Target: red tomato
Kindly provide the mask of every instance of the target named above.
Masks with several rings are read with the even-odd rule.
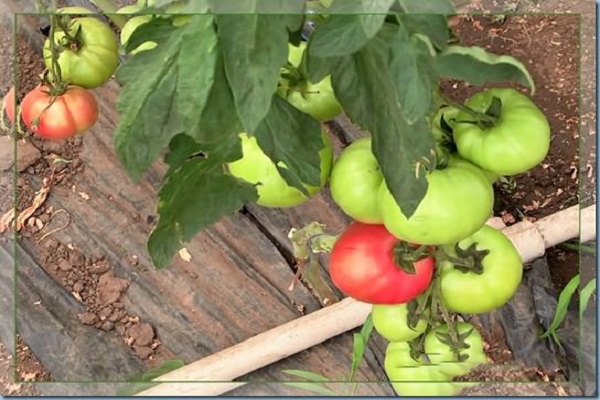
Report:
[[[366,224],[354,221],[347,228],[337,240],[332,250],[330,258],[330,272],[333,283],[346,295],[370,304],[393,304],[406,303],[421,294],[429,285],[432,278],[435,262],[433,257],[423,258],[413,263],[415,274],[408,273],[395,263],[395,248],[402,242],[395,237],[381,224]]]
[[[86,131],[96,122],[98,115],[98,105],[92,93],[85,89],[77,86],[69,86],[63,94],[56,96],[50,95],[48,86],[38,86],[26,95],[21,103],[21,115],[24,123],[33,133],[47,139],[65,139]]]
[[[4,98],[3,103],[3,108],[5,111],[11,124],[14,124],[15,102],[14,104],[14,87],[15,86],[11,87],[9,91]]]

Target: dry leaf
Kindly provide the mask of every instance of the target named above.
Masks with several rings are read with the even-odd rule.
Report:
[[[88,194],[84,192],[79,192],[79,196],[83,199],[85,200],[89,200],[90,198]]]
[[[75,251],[75,246],[71,243],[70,242],[67,246],[68,249],[73,251],[74,249]]]
[[[23,227],[26,221],[40,208],[47,198],[51,187],[52,181],[54,174],[54,170],[49,178],[44,178],[42,188],[37,192],[32,204],[20,213],[17,219],[17,231],[20,231]]]
[[[36,218],[35,217],[35,221],[36,227],[40,230],[42,230],[44,226],[43,222],[40,219]]]
[[[78,301],[81,303],[83,303],[83,299],[82,299],[80,294],[77,292],[73,291],[72,294],[76,299]]]
[[[22,374],[22,380],[26,382],[31,381],[33,381],[37,376],[37,372],[30,372]]]
[[[12,394],[16,393],[20,390],[21,386],[20,384],[15,383],[11,383],[6,387],[7,393],[5,394],[9,396]]]
[[[15,217],[15,209],[11,209],[3,215],[0,219],[0,233],[4,233],[11,225]]]
[[[189,263],[192,259],[191,255],[188,250],[187,248],[183,248],[179,250],[179,255],[182,260]]]

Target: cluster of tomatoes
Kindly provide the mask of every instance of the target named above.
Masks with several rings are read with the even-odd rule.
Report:
[[[328,182],[333,200],[353,221],[338,238],[331,252],[329,270],[333,283],[346,295],[371,304],[374,328],[390,342],[385,357],[385,369],[397,393],[404,395],[456,395],[469,383],[451,381],[486,361],[481,334],[469,322],[446,321],[435,315],[443,309],[450,313],[467,314],[485,313],[502,306],[512,298],[522,280],[523,262],[511,240],[502,232],[485,224],[493,214],[494,193],[493,184],[502,177],[523,173],[539,164],[548,154],[550,138],[550,128],[546,117],[527,96],[514,89],[495,88],[475,93],[465,103],[441,107],[430,124],[437,143],[438,167],[427,173],[428,191],[412,216],[406,216],[388,189],[376,158],[372,153],[370,136],[356,140],[344,149],[334,163],[331,142],[323,132],[324,146],[320,152],[321,166],[321,186],[305,186],[312,197]],[[286,184],[272,161],[262,152],[254,138],[242,135],[244,157],[228,166],[233,175],[258,184],[259,204],[269,207],[294,207],[309,200],[302,192]]]
[[[114,74],[119,65],[119,53],[137,27],[154,17],[150,15],[136,15],[129,18],[121,30],[119,38],[109,25],[94,15],[94,11],[81,7],[65,7],[57,10],[54,19],[56,24],[52,34],[44,43],[43,56],[46,69],[39,85],[25,95],[19,105],[15,107],[16,96],[14,87],[10,89],[3,101],[3,107],[10,122],[14,124],[16,118],[20,118],[24,124],[32,133],[45,139],[56,140],[66,139],[85,132],[97,122],[99,111],[97,101],[90,90],[104,85]],[[132,15],[145,7],[153,5],[153,1],[141,1],[134,5],[126,6],[118,10],[118,14]],[[132,54],[155,47],[155,43],[147,42],[130,52]],[[181,16],[174,18],[173,25],[186,23],[190,16]],[[182,5],[176,3],[167,11],[174,12]]]
[[[19,105],[15,107],[15,88],[11,88],[4,100],[4,108],[11,123],[15,123],[15,117],[19,117],[28,129],[34,134],[46,139],[60,140],[68,138],[86,131],[95,124],[98,118],[98,104],[90,90],[99,87],[108,81],[114,73],[119,63],[119,44],[117,36],[108,25],[99,19],[85,15],[93,12],[81,7],[68,7],[57,10],[54,20],[57,24],[51,36],[46,39],[43,50],[44,63],[47,69],[43,75],[41,84],[26,94]],[[69,18],[74,14],[82,16]]]

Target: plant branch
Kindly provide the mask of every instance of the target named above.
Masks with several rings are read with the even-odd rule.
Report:
[[[488,126],[491,125],[493,126],[496,122],[497,118],[494,117],[485,113],[479,112],[461,103],[443,95],[439,89],[435,93],[437,96],[439,101],[442,103],[457,109],[470,115],[475,120],[471,122],[481,126],[486,125]],[[466,121],[458,121],[461,122],[468,122]]]

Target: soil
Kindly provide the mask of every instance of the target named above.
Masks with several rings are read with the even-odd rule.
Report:
[[[534,100],[547,116],[552,129],[552,145],[548,156],[542,165],[525,174],[514,177],[514,182],[496,185],[496,212],[508,226],[524,219],[534,221],[580,202],[595,203],[593,185],[579,192],[582,176],[590,183],[595,181],[594,159],[587,155],[582,165],[579,150],[579,126],[581,122],[579,102],[579,18],[575,16],[509,16],[505,18],[463,16],[458,19],[455,30],[463,45],[476,44],[496,53],[515,55],[529,68],[537,84]],[[19,240],[35,243],[43,255],[40,264],[52,278],[86,308],[77,317],[80,322],[120,336],[140,358],[146,360],[148,367],[155,366],[169,355],[161,353],[159,334],[153,326],[128,312],[121,300],[129,285],[128,281],[116,275],[113,267],[102,254],[83,254],[75,245],[54,240],[50,234],[67,226],[69,222],[68,213],[35,202],[36,194],[42,187],[62,186],[78,193],[83,202],[90,198],[86,192],[78,192],[70,178],[85,171],[85,166],[79,157],[82,139],[76,138],[61,142],[42,141],[36,138],[28,138],[30,156],[16,163],[20,172],[17,184],[18,207],[20,211],[35,204],[34,210],[20,231]],[[560,290],[579,270],[579,252],[558,246],[548,250],[548,258],[555,287]],[[32,51],[28,43],[20,39],[17,43],[19,84],[18,98],[39,83],[36,77],[44,70],[39,56]],[[537,381],[564,381],[561,372],[519,368],[515,376],[500,374],[495,370],[478,371],[471,376],[482,381],[514,380]],[[19,341],[17,355],[19,379],[25,381],[42,381],[52,379],[43,366],[28,349],[26,344]],[[0,343],[0,394],[35,395],[33,387],[12,383],[9,366],[10,356]],[[504,343],[487,343],[488,356],[496,363],[508,363],[512,357]],[[442,87],[457,100],[463,100],[478,89],[449,80]],[[10,196],[0,196],[0,211],[8,210],[13,202]],[[10,54],[12,42],[0,40],[0,54]],[[0,173],[0,187],[9,183],[10,175]],[[128,257],[132,268],[138,267],[137,257]],[[5,83],[0,89],[0,95],[6,94],[9,84]],[[0,29],[3,38],[12,37],[11,33]],[[554,393],[545,395],[562,395],[560,388]],[[0,66],[0,71],[6,76],[6,67]]]

